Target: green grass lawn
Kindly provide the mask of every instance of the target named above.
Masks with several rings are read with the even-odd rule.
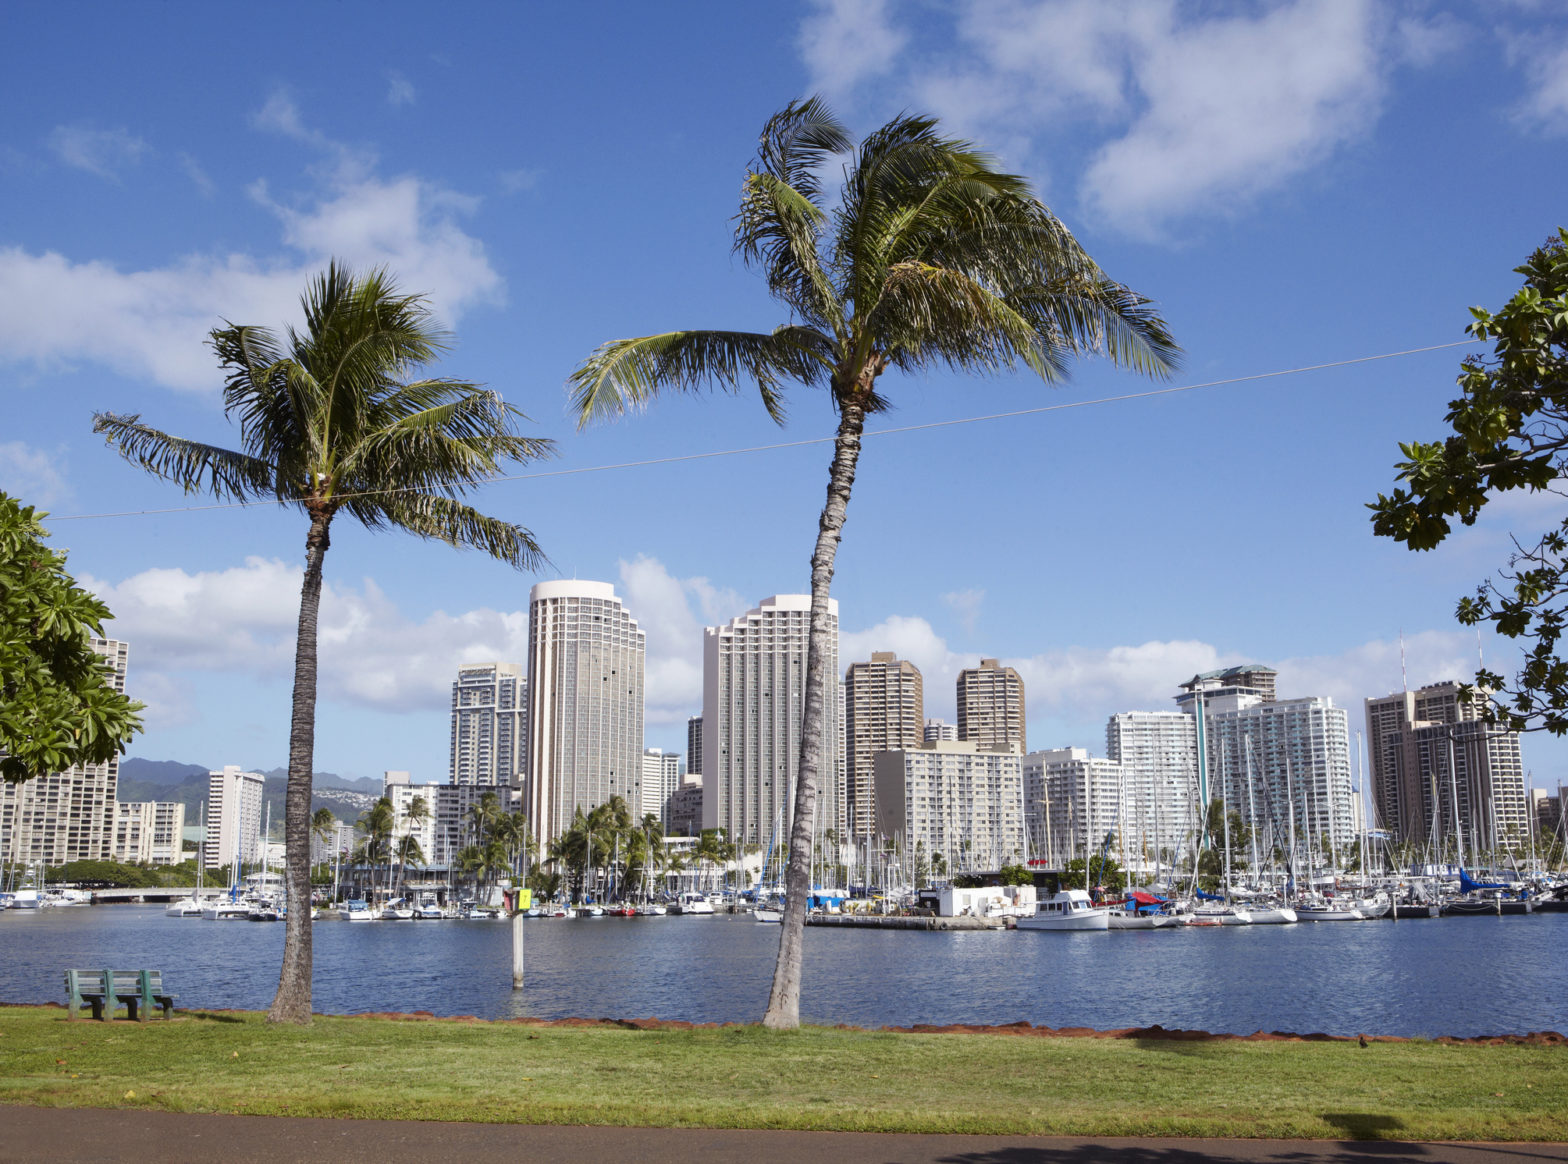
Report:
[[[137,1107],[196,1112],[466,1121],[931,1132],[1494,1140],[1568,1139],[1568,1047],[1409,1043],[1189,1041],[902,1033],[814,1028],[778,1035],[756,1027],[656,1030],[342,1017],[319,1017],[310,1028],[269,1027],[258,1014],[188,1012],[167,1023],[69,1021],[54,1008],[0,1007],[0,1103],[66,1107]]]

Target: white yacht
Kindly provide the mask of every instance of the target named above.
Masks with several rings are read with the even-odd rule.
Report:
[[[1040,902],[1034,915],[1017,919],[1017,929],[1063,931],[1109,930],[1110,911],[1106,907],[1095,905],[1086,891],[1078,889],[1061,890],[1053,896]]]
[[[203,906],[201,917],[205,920],[223,921],[228,920],[248,920],[252,906],[248,903],[217,900],[208,903]]]
[[[193,896],[172,902],[166,907],[165,914],[172,917],[192,917],[201,918],[203,910],[202,901],[193,894]]]
[[[672,911],[683,915],[702,914],[715,914],[715,908],[705,895],[691,891],[687,891],[680,894]]]

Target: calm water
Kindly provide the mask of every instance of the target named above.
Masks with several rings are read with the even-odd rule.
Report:
[[[1539,916],[1191,929],[1125,933],[945,932],[808,929],[802,1015],[806,1022],[871,1026],[1029,1021],[1038,1025],[1108,1028],[1154,1024],[1240,1033],[1265,1030],[1346,1034],[1469,1035],[1568,1029],[1568,913]],[[755,1021],[764,1010],[780,930],[740,916],[537,920],[527,921],[525,990],[510,990],[510,926],[496,922],[322,922],[315,925],[315,1006],[323,1012],[416,1011],[489,1017],[656,1017],[697,1021]],[[182,1007],[265,1009],[276,986],[283,936],[282,925],[166,918],[160,905],[0,911],[0,1002],[64,1001],[61,971],[68,967],[159,967]]]

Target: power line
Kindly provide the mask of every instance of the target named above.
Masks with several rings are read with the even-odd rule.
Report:
[[[1039,406],[1025,409],[867,431],[862,439],[1030,416],[1059,411],[1152,398],[1204,389],[1259,381],[1397,358],[1474,344],[1471,339],[1299,367],[1093,399]],[[832,435],[770,444],[677,455],[643,460],[485,478],[484,485],[606,472],[829,444],[836,440]],[[257,499],[193,506],[58,516],[50,515],[50,521],[84,520],[197,512],[272,505],[293,505],[291,500]],[[339,495],[341,500],[413,491],[397,488]]]

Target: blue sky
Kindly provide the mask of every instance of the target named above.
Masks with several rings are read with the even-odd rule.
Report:
[[[120,461],[89,432],[93,410],[128,411],[179,435],[230,442],[205,333],[223,320],[274,325],[294,319],[303,283],[331,257],[389,265],[407,288],[426,291],[458,340],[442,372],[490,383],[560,444],[548,473],[825,437],[834,419],[820,395],[797,391],[783,431],[747,395],[675,399],[579,435],[566,412],[565,377],[602,340],[687,326],[771,327],[782,315],[730,251],[730,218],[758,128],[793,97],[821,91],[858,133],[905,109],[929,111],[1022,171],[1110,274],[1158,300],[1187,356],[1181,386],[1460,342],[1471,304],[1499,305],[1518,284],[1512,269],[1564,219],[1568,12],[1554,4],[885,4],[869,1],[797,5],[284,5],[280,7],[14,6],[0,130],[0,361],[7,407],[0,431],[0,486],[65,517],[185,505],[181,494]],[[1285,695],[1328,694],[1347,707],[1399,687],[1402,630],[1412,686],[1470,674],[1478,641],[1451,618],[1455,601],[1496,568],[1517,531],[1555,517],[1555,498],[1502,498],[1479,525],[1424,556],[1372,538],[1364,504],[1391,486],[1398,441],[1436,436],[1463,347],[1347,367],[867,440],[837,575],[845,661],[895,649],[925,671],[928,715],[952,717],[955,671],[983,655],[1005,658],[1026,675],[1030,746],[1102,746],[1108,714],[1167,706],[1175,684],[1200,669],[1252,660],[1277,667]],[[700,631],[774,593],[803,591],[829,453],[812,446],[495,483],[476,498],[483,509],[530,526],[561,576],[610,580],[649,633],[647,743],[684,751],[684,718],[700,710]],[[108,599],[132,648],[129,688],[150,707],[135,756],[266,767],[283,763],[303,521],[297,513],[250,509],[51,521],[74,571]],[[474,555],[341,525],[334,532],[323,615],[317,767],[359,777],[391,768],[445,778],[449,682],[459,661],[525,657],[527,589],[536,580]],[[1066,385],[934,375],[888,383],[899,408],[874,430],[1139,393],[1151,384],[1090,361]],[[1557,782],[1564,746],[1532,737],[1524,754],[1538,784]],[[1509,667],[1511,645],[1485,638],[1488,662]]]

